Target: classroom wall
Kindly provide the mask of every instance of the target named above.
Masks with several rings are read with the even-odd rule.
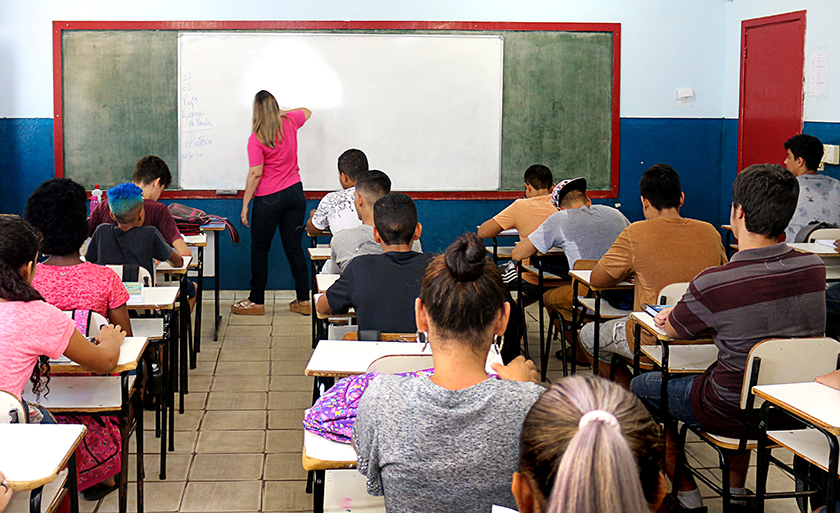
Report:
[[[317,2],[256,0],[245,3],[192,0],[133,3],[45,0],[37,3],[0,0],[0,213],[20,213],[31,189],[54,175],[52,117],[52,20],[413,20],[571,22],[618,22],[622,24],[620,189],[617,202],[630,220],[642,219],[637,183],[644,169],[658,162],[668,162],[680,173],[687,200],[682,213],[717,225],[728,219],[729,192],[734,175],[737,121],[738,55],[741,19],[803,9],[809,9],[806,51],[823,46],[835,49],[828,18],[838,19],[834,0],[695,0],[687,3],[668,0],[592,0],[585,2],[546,0],[504,1],[500,0],[352,1],[325,0]],[[507,201],[420,201],[417,206],[424,229],[423,244],[428,251],[441,251],[452,240],[502,209]],[[813,101],[806,98],[806,131],[840,140],[839,123],[838,86],[830,82],[829,97]],[[243,243],[235,247],[225,236],[222,241],[223,288],[248,288],[247,267],[249,231],[242,228]],[[241,202],[234,200],[204,200],[188,202],[209,212],[238,219]],[[271,288],[292,288],[282,252],[273,253]],[[682,106],[676,103],[676,88],[693,87],[695,100]],[[556,178],[576,177],[576,169],[554,169]]]

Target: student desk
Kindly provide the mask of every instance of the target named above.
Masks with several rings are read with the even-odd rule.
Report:
[[[137,448],[137,494],[138,513],[143,512],[143,482],[144,474],[143,451],[143,407],[141,394],[144,371],[141,358],[147,344],[147,339],[140,337],[126,337],[122,344],[117,365],[112,372],[121,374],[117,376],[75,376],[71,374],[89,374],[88,370],[74,362],[64,359],[51,364],[50,394],[43,394],[37,401],[28,384],[22,396],[31,402],[39,402],[52,413],[81,415],[116,416],[120,417],[120,428],[122,440],[119,497],[119,513],[125,513],[127,505],[128,461],[129,454],[128,443],[133,418],[135,426],[135,437]],[[128,375],[131,370],[137,370],[136,376]],[[133,412],[130,407],[133,400]]]
[[[331,255],[329,246],[317,246],[317,237],[312,237],[312,247],[308,249],[312,266],[312,281],[311,285],[312,293],[311,305],[312,311],[312,338],[314,347],[319,337],[318,318],[315,311],[315,305],[318,299],[315,297],[316,291],[320,290],[317,283],[317,277],[323,267],[330,258]]]
[[[190,352],[190,369],[196,369],[196,356],[200,351],[200,343],[203,301],[204,254],[204,249],[207,245],[207,233],[199,233],[201,234],[183,237],[188,247],[196,249],[189,267],[197,272],[196,297],[196,306],[195,325],[193,331],[193,346]],[[218,280],[216,271],[216,279]]]
[[[492,238],[493,244],[492,251],[490,248],[486,248],[487,252],[491,254],[493,258],[493,261],[497,263],[501,259],[510,259],[512,250],[513,250],[514,246],[504,246],[500,247],[497,240],[500,238],[519,237],[519,232],[515,229],[508,229],[502,231]]]
[[[701,373],[716,361],[719,351],[713,343],[690,344],[682,344],[670,347],[673,340],[660,328],[655,325],[654,318],[646,312],[632,312],[631,317],[636,323],[634,333],[634,377],[640,374],[641,357],[643,353],[652,360],[654,364],[660,368],[662,376],[660,406],[662,422],[666,424],[671,419],[668,410],[668,396],[667,387],[671,374],[694,374]],[[641,345],[641,333],[642,329],[656,338],[658,345]]]
[[[350,511],[346,504],[348,499],[352,500],[352,511],[377,512],[384,512],[384,497],[373,497],[366,493],[366,478],[356,471],[331,472],[328,476],[327,470],[355,469],[357,465],[357,456],[352,445],[335,442],[304,430],[302,461],[304,470],[314,473],[314,485],[311,490],[313,494],[313,513],[321,513],[325,511]],[[325,484],[329,482],[333,485],[328,488]],[[325,493],[329,490],[335,493]]]
[[[327,326],[329,318],[338,317],[355,317],[355,310],[351,308],[346,314],[330,314],[324,315],[317,312],[315,306],[321,296],[334,283],[340,278],[341,274],[320,273],[315,276],[315,286],[313,290],[312,309],[313,307],[313,332],[312,347],[315,348],[319,340],[324,340],[327,336]],[[315,289],[319,292],[315,294]]]
[[[777,443],[827,472],[825,489],[826,495],[826,513],[835,513],[835,505],[838,497],[836,487],[838,475],[838,435],[840,435],[840,391],[815,382],[786,384],[762,385],[753,387],[752,393],[765,401],[761,408],[757,457],[756,498],[756,512],[763,513],[769,463],[771,458],[767,446],[769,442]],[[768,415],[771,407],[782,411],[815,429],[788,431],[768,431]]]
[[[724,247],[728,258],[731,258],[734,253],[739,250],[739,246],[737,243],[733,243],[734,237],[731,225],[727,224],[723,224],[721,227],[725,233],[725,238]]]
[[[18,424],[0,424],[0,466],[13,492],[31,491],[28,510],[32,513],[42,512],[41,502],[46,487],[57,481],[59,486],[63,487],[63,479],[59,479],[61,473],[69,484],[70,510],[74,513],[79,513],[77,476],[75,450],[84,437],[86,429],[83,425],[64,424],[53,425]],[[51,506],[57,506],[64,497],[64,492],[59,492],[54,497]],[[15,503],[19,501],[14,495],[7,511],[18,510]],[[69,466],[67,472],[61,472],[65,465]],[[27,499],[22,497],[21,503]]]
[[[823,261],[826,267],[826,281],[836,281],[840,280],[840,255],[833,246],[833,240],[832,245],[828,246],[818,243],[788,243],[789,246],[799,251],[818,255]]]
[[[538,297],[540,337],[541,377],[543,382],[546,378],[547,366],[549,355],[550,341],[546,344],[544,329],[544,303],[543,296],[545,279],[552,280],[563,280],[564,277],[552,274],[544,271],[542,266],[538,267],[531,265],[525,265],[521,262],[517,262],[517,301],[519,308],[521,319],[525,357],[530,359],[528,338],[527,331],[527,327],[525,319],[525,298],[522,290],[523,276],[523,271],[537,275],[539,292]],[[563,255],[564,253],[560,248],[552,248],[546,254],[538,253],[534,256],[555,255]]]
[[[180,378],[178,382],[179,400],[179,413],[184,414],[184,396],[188,393],[188,360],[190,356],[190,351],[188,347],[190,312],[189,302],[187,296],[187,274],[192,257],[184,255],[181,267],[175,267],[165,261],[158,264],[156,271],[165,274],[178,275],[180,283],[179,300],[180,298],[179,344],[173,346],[170,355],[173,365],[172,369],[173,373]]]
[[[162,412],[162,419],[158,413],[158,422],[156,428],[156,435],[160,435],[161,441],[161,454],[160,479],[166,479],[166,462],[167,428],[169,433],[169,451],[174,451],[174,403],[176,356],[176,350],[178,334],[178,315],[173,315],[180,287],[144,287],[142,297],[139,301],[127,304],[130,310],[161,310],[164,315],[162,331],[166,340],[161,347],[163,351],[161,366],[164,384],[163,391],[161,395],[161,402],[166,401],[166,404],[159,404],[158,412]],[[157,330],[157,323],[148,322],[148,328]],[[156,319],[135,319],[132,321],[156,321]]]
[[[600,332],[599,327],[602,315],[606,318],[617,318],[631,313],[611,308],[601,297],[602,292],[606,290],[626,290],[634,288],[634,284],[626,280],[609,287],[600,288],[592,286],[590,282],[592,270],[573,270],[569,272],[573,282],[573,307],[575,303],[581,307],[586,308],[594,312],[594,358],[593,373],[598,376],[599,364]],[[594,293],[594,298],[578,298],[578,286],[582,283]],[[572,375],[576,369],[576,359],[577,341],[574,339],[572,349]],[[577,308],[572,308],[572,326],[577,327]]]
[[[218,332],[222,317],[220,313],[220,247],[219,238],[221,233],[227,229],[225,222],[219,221],[214,221],[201,226],[202,232],[208,232],[212,235],[213,239],[214,283],[215,293],[214,306],[215,304],[214,327],[214,341],[218,339]],[[199,250],[201,260],[203,265],[203,251]],[[202,287],[201,280],[199,280],[199,287]],[[202,278],[203,276],[203,266],[202,268]]]

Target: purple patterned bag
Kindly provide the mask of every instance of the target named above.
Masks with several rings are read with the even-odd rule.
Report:
[[[355,421],[360,400],[364,392],[371,382],[380,373],[369,373],[347,377],[340,380],[320,397],[307,413],[303,422],[304,428],[308,431],[332,441],[348,444],[352,444],[352,429]],[[396,374],[400,376],[416,377],[431,376],[434,372],[434,368],[412,372]]]

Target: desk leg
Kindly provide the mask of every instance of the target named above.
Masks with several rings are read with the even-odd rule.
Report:
[[[760,412],[759,423],[758,442],[756,458],[756,500],[755,509],[756,513],[763,513],[766,490],[766,483],[769,467],[769,462],[767,444],[767,425],[770,402],[766,401],[762,406]]]
[[[826,482],[826,513],[835,513],[836,509],[837,495],[836,491],[837,487],[836,485],[838,472],[838,459],[840,459],[840,450],[837,437],[821,429],[828,439],[829,445],[829,461]]]
[[[640,347],[641,339],[641,324],[636,321],[634,331],[634,350],[633,373],[634,376],[640,376],[640,367],[641,351]]]
[[[220,307],[220,256],[219,231],[213,231],[214,245],[214,273],[215,295],[214,341],[218,340],[219,327],[221,322]]]
[[[169,451],[175,451],[174,441],[175,393],[177,389],[178,377],[178,366],[177,357],[178,347],[180,343],[180,314],[173,311],[172,316],[171,343],[168,348],[169,374],[169,385],[167,397],[169,412]]]
[[[196,354],[201,352],[200,345],[203,303],[203,283],[204,247],[198,247],[197,255],[198,261],[196,295],[196,309],[194,333],[194,346],[190,356],[190,369],[195,369],[197,365],[196,360]]]
[[[170,310],[164,312],[164,333],[165,337],[160,347],[160,352],[161,356],[160,363],[162,369],[163,383],[162,391],[158,399],[158,408],[161,412],[160,426],[161,442],[161,451],[159,477],[162,481],[166,479],[167,432],[168,427],[167,422],[169,410],[169,400],[171,388],[171,368],[169,355],[169,351],[172,344],[172,337],[173,329],[172,322],[173,312]],[[169,436],[173,436],[170,431]]]
[[[129,449],[128,445],[131,428],[130,419],[128,371],[120,373],[121,383],[121,394],[122,404],[120,412],[121,452],[121,466],[119,476],[119,485],[118,489],[119,497],[119,513],[126,513],[127,509],[128,477],[128,467]]]
[[[547,365],[549,356],[546,344],[544,330],[544,318],[543,283],[544,278],[542,265],[540,266],[538,280],[538,298],[539,318],[540,340],[541,372],[541,380],[546,381]]]
[[[311,264],[312,272],[310,288],[311,290],[311,298],[310,302],[311,308],[311,318],[312,346],[313,350],[316,347],[319,339],[318,326],[318,316],[315,307],[315,294],[318,292],[317,281],[316,277],[318,272],[317,266],[314,260],[311,260]],[[316,238],[312,238],[313,247],[316,247]]]
[[[79,506],[78,497],[79,493],[77,476],[78,476],[76,456],[76,451],[74,451],[68,462],[69,499],[70,503],[70,509],[71,513],[79,513]],[[40,511],[40,506],[37,511]]]
[[[579,336],[577,331],[578,327],[577,313],[578,311],[577,305],[578,299],[579,282],[575,279],[573,279],[573,289],[572,312],[572,326],[571,333],[572,331],[571,350],[571,373],[573,376],[576,372],[576,365],[578,341]],[[561,349],[565,351],[565,347]]]
[[[190,312],[189,304],[187,296],[187,273],[182,275],[180,286],[180,314],[181,316],[179,354],[178,358],[180,367],[179,408],[179,413],[184,414],[184,397],[188,392],[188,361],[190,357],[188,345]]]
[[[313,513],[323,513],[324,509],[325,478],[325,470],[314,470],[313,497]]]
[[[600,362],[600,306],[601,295],[599,291],[594,291],[595,303],[594,334],[593,373],[595,376],[599,376]]]
[[[522,340],[521,343],[524,344],[524,354],[526,359],[530,359],[529,340],[527,330],[527,321],[526,319],[524,299],[522,287],[522,261],[517,262],[517,301],[520,312],[520,320],[522,336]]]
[[[137,513],[143,513],[144,509],[144,483],[145,475],[144,452],[144,413],[142,396],[146,386],[146,382],[144,377],[146,372],[144,360],[141,357],[137,370],[138,379],[144,379],[140,384],[136,381],[132,404],[135,423],[135,434],[137,454]]]

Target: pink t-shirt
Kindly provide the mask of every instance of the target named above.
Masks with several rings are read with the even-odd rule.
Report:
[[[64,311],[76,309],[92,310],[106,317],[108,310],[117,308],[125,304],[129,300],[129,295],[119,276],[112,270],[106,267],[87,262],[70,266],[56,266],[39,264],[32,285],[42,296],[49,303]]]
[[[301,181],[299,170],[297,154],[297,131],[306,121],[303,111],[297,110],[286,113],[283,123],[283,130],[284,140],[279,145],[275,139],[275,149],[261,144],[253,132],[248,141],[249,167],[263,165],[263,172],[255,192],[255,196],[265,196],[287,188]]]
[[[52,359],[60,357],[66,349],[75,328],[73,320],[57,308],[42,301],[1,301],[0,306],[0,389],[8,392],[20,398],[23,389],[30,377],[40,355],[45,355]]]

